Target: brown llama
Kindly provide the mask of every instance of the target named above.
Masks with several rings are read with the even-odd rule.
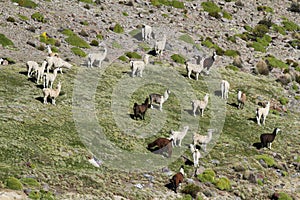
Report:
[[[243,109],[246,101],[246,94],[239,90],[238,93],[237,97],[238,103],[238,109]]]
[[[162,154],[167,153],[169,158],[171,157],[172,153],[172,143],[173,139],[161,138],[156,139],[154,142],[148,144],[148,149],[151,151],[156,151],[158,153],[164,155]],[[157,147],[159,149],[153,149],[153,147]]]
[[[184,178],[184,170],[183,166],[181,166],[180,171],[174,175],[170,181],[173,187],[174,192],[177,193],[177,189],[182,182],[183,182]]]
[[[136,102],[133,107],[134,114],[133,118],[136,119],[139,117],[140,118],[143,120],[144,120],[144,117],[147,110],[149,106],[149,98],[146,98],[144,103],[140,105],[139,106]]]

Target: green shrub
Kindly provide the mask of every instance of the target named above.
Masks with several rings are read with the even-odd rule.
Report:
[[[75,55],[82,57],[86,57],[87,55],[84,51],[77,47],[72,47],[71,50]]]
[[[123,28],[120,24],[116,24],[113,29],[113,32],[118,33],[123,33],[124,32]]]
[[[235,43],[236,43],[236,36],[235,35],[233,36],[229,36],[228,35],[227,40],[232,42]]]
[[[37,6],[37,4],[30,0],[12,0],[12,2],[18,3],[19,6],[29,8],[36,8]]]
[[[224,68],[229,69],[235,71],[239,71],[239,68],[233,65],[229,65]]]
[[[173,54],[171,57],[172,60],[177,63],[184,64],[186,60],[185,59],[182,55],[178,54]]]
[[[300,100],[300,95],[294,97],[296,101],[297,100]]]
[[[210,169],[205,170],[201,175],[200,173],[197,177],[200,181],[204,183],[209,182],[214,183],[215,179],[215,175],[216,175],[214,171]]]
[[[83,25],[88,26],[89,24],[89,22],[87,21],[81,21],[80,24]]]
[[[79,0],[80,2],[92,4],[93,2],[93,0]]]
[[[129,16],[127,12],[123,12],[123,14],[122,12],[123,16]]]
[[[178,200],[193,200],[193,197],[191,195],[187,194],[182,197],[180,198],[175,199]]]
[[[36,187],[40,186],[40,185],[39,181],[38,183],[36,179],[32,178],[23,178],[19,181],[24,185],[27,186]]]
[[[225,177],[221,177],[223,178],[220,178],[215,181],[215,185],[218,189],[222,190],[226,190],[227,191],[231,189],[231,184],[229,179]]]
[[[282,23],[284,28],[288,31],[300,31],[300,26],[299,26],[295,23],[291,21],[287,20],[284,20]]]
[[[72,30],[68,29],[64,29],[62,30],[62,34],[63,34],[67,36],[71,36],[75,34]]]
[[[175,8],[182,9],[186,8],[185,7],[184,4],[185,3],[177,0],[151,0],[151,4],[154,6],[162,6],[160,5],[171,6]]]
[[[266,47],[260,43],[258,42],[254,42],[248,45],[252,47],[253,47],[255,51],[263,52],[264,54],[266,51]]]
[[[174,0],[172,1],[172,5],[174,8],[183,9],[185,8],[184,4],[185,3],[180,1]]]
[[[292,89],[296,91],[300,90],[299,89],[298,85],[297,84],[293,84]]]
[[[261,154],[263,155],[257,155],[254,157],[258,160],[262,160],[266,163],[268,167],[271,167],[275,165],[276,164],[273,158],[272,158],[265,154]]]
[[[190,44],[194,44],[195,43],[193,39],[190,35],[186,34],[182,35],[178,38],[181,40],[185,42]]]
[[[151,49],[146,43],[139,43],[139,47],[143,49],[143,51],[147,51]]]
[[[92,46],[99,46],[99,42],[96,40],[92,40],[90,44]]]
[[[19,19],[23,21],[25,21],[29,20],[29,18],[23,15],[19,14],[18,15]]]
[[[123,55],[118,58],[118,59],[124,62],[128,62],[128,58],[125,56]]]
[[[262,37],[267,33],[268,33],[269,30],[267,26],[263,24],[259,24],[255,26],[252,32],[252,34],[256,37]]]
[[[32,14],[31,17],[33,20],[40,22],[45,23],[46,21],[44,17],[41,13],[37,12],[36,12]]]
[[[281,192],[280,191],[278,200],[292,200],[294,199],[287,194],[283,192]]]
[[[0,43],[3,47],[10,46],[14,46],[14,43],[3,34],[0,33]]]
[[[207,47],[210,48],[214,48],[214,44],[211,39],[212,38],[206,38],[205,40],[201,42],[202,45]]]
[[[244,28],[246,31],[251,32],[253,31],[253,28],[251,26],[247,25],[245,25]]]
[[[8,22],[12,22],[13,23],[17,21],[12,17],[9,17],[6,19]]]
[[[258,185],[263,186],[263,181],[259,179],[258,178],[257,183]]]
[[[198,193],[199,191],[200,193],[201,188],[197,185],[193,184],[189,184],[187,185],[183,188],[181,192],[185,194],[189,194],[190,195],[194,198],[196,198]]]
[[[264,19],[261,20],[257,23],[260,24],[267,26],[269,28],[273,25],[272,18],[270,17],[266,18],[265,16]]]
[[[257,9],[258,11],[262,11],[272,13],[274,13],[273,9],[271,7],[265,6],[258,6]]]
[[[292,40],[288,42],[292,47],[296,49],[298,47],[300,47],[300,40],[298,39],[294,39],[296,40]]]
[[[282,35],[286,35],[286,32],[285,28],[276,24],[273,24],[272,27],[274,31],[280,33]]]
[[[8,177],[10,178],[6,179],[6,187],[13,190],[22,190],[23,188],[22,183],[17,179],[13,177]]]
[[[209,13],[217,13],[221,12],[221,8],[217,7],[219,6],[217,5],[213,2],[212,1],[208,1],[206,2],[202,2],[201,5],[204,10],[205,11]]]
[[[90,45],[84,40],[75,34],[70,35],[68,38],[65,39],[67,43],[68,42],[71,45],[76,46],[74,47],[85,48],[90,48]]]
[[[282,105],[286,105],[289,101],[289,99],[284,97],[280,97],[279,100],[279,101]]]
[[[97,34],[96,37],[97,38],[101,40],[103,40],[103,38],[102,34]]]
[[[234,57],[240,55],[240,53],[238,51],[234,50],[226,50],[224,53],[225,57],[226,56]]]
[[[265,75],[269,75],[270,70],[269,69],[267,63],[263,60],[259,60],[257,64],[256,65],[256,71],[258,74]]]
[[[135,52],[126,52],[125,55],[130,58],[139,59],[143,58],[142,57],[142,56]]]
[[[41,195],[39,191],[31,191],[28,196],[30,199],[38,200],[41,199]]]
[[[266,59],[268,62],[269,67],[274,68],[288,69],[289,66],[287,66],[289,65],[280,60],[274,57],[269,55],[270,56],[266,57]]]
[[[56,41],[54,38],[49,38],[46,33],[47,32],[43,32],[40,36],[40,42],[42,42],[46,44],[48,44],[55,45]]]
[[[232,20],[232,18],[231,14],[227,13],[229,12],[223,11],[222,14],[223,14],[223,18],[230,20]]]

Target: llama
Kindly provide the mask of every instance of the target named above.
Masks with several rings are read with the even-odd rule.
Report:
[[[206,145],[211,141],[212,137],[212,132],[214,131],[210,130],[209,130],[207,135],[202,135],[195,133],[193,135],[193,144],[195,145],[199,143],[199,144],[203,146],[203,149],[206,153]]]
[[[144,117],[147,110],[149,106],[149,98],[146,98],[144,103],[142,105],[138,105],[136,102],[133,107],[134,115],[134,119],[137,119],[139,117],[144,120]]]
[[[172,185],[174,192],[177,193],[177,188],[181,185],[179,184],[183,183],[184,178],[185,174],[184,172],[184,168],[182,165],[178,173],[175,174],[170,181]]]
[[[194,117],[196,117],[196,112],[198,108],[200,109],[201,117],[203,117],[204,110],[207,106],[209,97],[209,94],[206,94],[203,100],[204,101],[198,100],[193,100],[191,101],[193,113]]]
[[[55,57],[59,57],[57,53],[52,52],[51,47],[50,45],[46,45],[47,53],[48,51],[48,56],[52,57],[57,56]]]
[[[155,41],[155,45],[154,48],[157,56],[158,55],[162,55],[163,53],[164,48],[165,50],[166,40],[166,35],[164,35],[162,40],[158,41]]]
[[[221,83],[221,93],[222,99],[228,100],[226,99],[228,99],[228,95],[230,87],[230,85],[228,81],[224,80],[222,80]]]
[[[172,153],[172,142],[173,140],[171,139],[163,138],[159,138],[157,139],[153,142],[148,144],[148,148],[149,150],[153,150],[153,147],[158,147],[158,148],[157,152],[161,154],[166,153],[167,153],[169,158],[171,157]]]
[[[262,124],[265,125],[265,120],[269,112],[270,106],[270,102],[269,100],[264,108],[262,107],[256,109],[256,117],[258,125],[261,125],[261,117],[262,119]]]
[[[173,139],[173,142],[172,142],[174,146],[177,146],[178,141],[180,143],[178,144],[181,148],[181,143],[183,139],[187,133],[188,129],[189,131],[189,126],[184,126],[183,131],[175,131],[171,130],[171,134],[170,139]]]
[[[98,53],[92,53],[88,54],[88,67],[91,67],[92,69],[94,61],[98,60],[99,62],[98,67],[101,67],[101,65],[104,59],[106,58],[107,54],[107,48],[105,44],[104,45],[104,50],[100,50],[102,51]]]
[[[237,95],[238,105],[238,109],[243,109],[246,101],[246,94],[239,90]]]
[[[32,73],[35,73],[36,75],[36,82],[38,85],[40,80],[41,82],[44,74],[44,73],[47,63],[46,61],[42,61],[44,62],[42,64],[40,68],[39,66],[32,71]]]
[[[46,60],[48,64],[47,69],[47,73],[49,73],[49,71],[52,67],[53,65],[54,67],[55,68],[64,68],[71,69],[72,65],[69,63],[65,61],[61,58],[55,56],[53,57],[48,56],[46,59]],[[62,69],[60,69],[61,74],[63,74]]]
[[[57,89],[45,88],[43,89],[44,99],[44,104],[48,104],[47,99],[49,96],[52,100],[52,104],[55,105],[55,98],[58,97],[61,90],[61,83],[59,82],[57,86]]]
[[[152,31],[152,27],[148,25],[145,25],[145,23],[142,27],[142,38],[145,42],[146,41],[149,39],[151,39]]]
[[[149,95],[151,108],[153,109],[153,105],[151,104],[155,103],[159,104],[159,108],[161,112],[162,110],[162,106],[165,101],[169,98],[169,94],[171,93],[169,89],[167,89],[164,93],[164,95],[156,94],[153,93]]]
[[[195,145],[191,144],[190,145],[190,150],[192,154],[193,157],[194,167],[198,167],[199,165],[199,159],[201,158],[201,154],[199,150],[197,149]]]
[[[262,147],[266,147],[270,149],[271,149],[272,142],[273,142],[276,136],[276,135],[280,130],[279,128],[275,128],[273,132],[274,133],[269,134],[271,133],[267,134],[262,134],[260,135],[260,139]]]
[[[198,80],[198,77],[200,73],[201,73],[203,69],[203,65],[199,64],[201,65],[191,63],[189,62],[185,62],[187,72],[189,80],[190,79],[192,78],[190,76],[192,72],[194,72],[196,76],[196,80]]]
[[[39,67],[38,63],[34,61],[28,61],[26,64],[28,73],[27,74],[28,78],[29,77],[31,76],[33,72],[37,71],[37,70]]]
[[[217,52],[213,52],[213,55],[210,57],[204,59],[200,62],[202,65],[204,69],[206,69],[207,74],[209,74],[209,71],[216,59],[217,54],[215,53]]]
[[[60,68],[56,68],[55,70],[54,68],[53,74],[51,73],[45,73],[43,76],[44,80],[43,87],[45,88],[49,88],[49,84],[50,82],[50,87],[51,89],[56,78],[58,71],[62,69]]]
[[[130,65],[132,72],[132,77],[135,77],[136,72],[138,74],[139,74],[140,77],[142,77],[142,74],[144,69],[147,64],[148,66],[149,60],[150,55],[146,54],[145,53],[143,60],[144,61],[130,61]]]

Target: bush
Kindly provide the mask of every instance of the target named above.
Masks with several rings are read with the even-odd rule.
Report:
[[[3,34],[0,34],[0,43],[3,47],[10,46],[14,46],[14,43]]]
[[[123,33],[124,31],[121,25],[120,24],[116,24],[113,29],[113,32],[118,33]]]
[[[36,8],[37,6],[37,4],[30,0],[12,0],[12,2],[18,3],[19,6],[29,8]]]
[[[276,164],[273,158],[272,158],[265,154],[261,155],[257,155],[254,157],[258,160],[262,160],[269,166],[267,167],[271,167],[275,165]]]
[[[262,11],[272,13],[274,12],[272,8],[267,6],[258,6],[257,9],[258,11]]]
[[[216,175],[214,171],[210,169],[205,170],[201,175],[200,173],[197,177],[200,181],[204,183],[209,182],[213,183],[215,180],[215,175]]]
[[[224,53],[225,56],[236,57],[241,54],[237,51],[235,50],[226,50]]]
[[[287,194],[283,192],[281,192],[280,191],[278,200],[292,200],[294,199]]]
[[[267,63],[268,61],[268,66],[271,68],[277,68],[284,69],[288,69],[289,66],[287,66],[289,65],[280,60],[275,58],[276,57],[271,56],[267,56],[269,57],[266,57]]]
[[[223,190],[227,190],[227,191],[231,189],[231,184],[229,179],[225,177],[223,177],[221,178],[216,180],[215,184],[218,189]]]
[[[29,20],[29,18],[23,15],[19,14],[18,15],[19,19],[23,21],[25,21]]]
[[[41,195],[40,192],[36,191],[31,191],[28,196],[30,199],[38,200],[41,199]]]
[[[229,69],[235,71],[239,71],[239,68],[233,65],[229,65],[224,68]]]
[[[189,184],[183,188],[181,192],[185,194],[189,194],[190,195],[194,198],[196,198],[198,193],[199,191],[200,193],[201,188],[197,185],[193,184]]]
[[[261,24],[267,26],[269,28],[273,25],[271,17],[267,17],[269,18],[264,18],[264,19],[259,21],[258,24]]]
[[[16,22],[14,18],[13,17],[9,17],[6,19],[8,22],[12,22],[12,23]]]
[[[284,27],[274,24],[273,23],[272,27],[274,31],[280,33],[282,35],[286,35],[286,31]]]
[[[36,12],[32,14],[31,17],[33,20],[40,22],[45,23],[46,21],[44,17],[41,13],[37,12]]]
[[[118,58],[118,59],[124,62],[128,62],[128,58],[125,56],[123,55]]]
[[[22,178],[20,181],[23,185],[32,187],[36,187],[40,186],[40,185],[39,181],[38,183],[36,179],[32,178]]]
[[[279,101],[282,105],[286,105],[289,101],[289,99],[284,97],[280,97],[279,100]]]
[[[232,20],[232,18],[231,14],[227,13],[229,12],[223,11],[222,14],[223,14],[223,18],[230,20]]]
[[[99,46],[99,42],[96,40],[92,40],[90,44],[92,46]]]
[[[143,58],[142,57],[142,56],[135,52],[128,52],[124,54],[126,55],[126,56],[130,58],[139,59]]]
[[[182,55],[178,54],[173,54],[171,57],[173,61],[177,63],[184,64],[186,60],[185,59]]]
[[[7,188],[14,190],[22,190],[23,188],[22,183],[17,179],[13,177],[9,177],[6,181],[6,184]]]
[[[269,30],[267,26],[263,24],[259,24],[255,26],[252,32],[253,36],[256,37],[263,37]]]
[[[221,8],[217,7],[219,6],[217,5],[213,2],[212,1],[208,1],[206,2],[202,2],[201,5],[204,10],[205,11],[209,13],[217,13],[221,12]]]
[[[256,72],[261,75],[269,75],[269,71],[270,72],[267,64],[264,60],[260,60],[256,65]]]
[[[69,37],[65,39],[67,43],[68,42],[71,46],[72,45],[76,47],[83,48],[90,48],[90,45],[85,41],[81,38],[75,34],[74,33],[71,35],[69,35]]]
[[[288,31],[300,31],[300,27],[295,23],[288,20],[284,20],[282,23],[284,28]]]
[[[77,47],[72,47],[71,50],[75,55],[82,57],[86,57],[87,55],[84,51]]]

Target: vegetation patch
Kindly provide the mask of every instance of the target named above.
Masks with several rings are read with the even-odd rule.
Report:
[[[224,55],[224,50],[220,47],[217,45],[213,43],[211,38],[207,37],[204,41],[201,42],[202,45],[208,47],[208,48],[212,48],[216,50],[217,55],[221,55],[220,56]]]
[[[300,26],[293,22],[286,19],[287,20],[282,21],[283,27],[288,31],[300,31]]]
[[[223,10],[216,4],[212,1],[208,1],[206,2],[202,2],[201,5],[205,12],[208,12],[210,16],[215,17],[217,19],[221,18],[223,16],[223,18],[231,20],[232,18],[231,14],[230,14],[227,12]],[[222,13],[222,16],[221,15],[220,13]]]
[[[14,43],[3,34],[0,33],[0,43],[3,47],[10,46],[14,46]]]
[[[289,100],[289,99],[285,97],[281,97],[280,96],[279,101],[282,105],[284,105],[288,104]]]
[[[118,33],[123,33],[124,31],[123,27],[119,24],[116,24],[113,29],[113,32]]]
[[[240,71],[240,70],[237,66],[231,65],[229,65],[224,68],[229,69],[235,71]]]
[[[143,57],[140,55],[136,52],[126,52],[125,55],[129,58],[140,59]]]
[[[200,186],[193,184],[189,184],[183,188],[181,192],[185,194],[188,194],[192,196],[190,197],[196,198],[198,193],[202,190],[201,189]]]
[[[128,62],[129,61],[127,57],[123,55],[118,58],[118,59],[124,62]]]
[[[28,17],[20,14],[18,14],[19,19],[23,21],[28,21],[30,19]]]
[[[62,32],[63,34],[68,36],[65,40],[71,45],[76,46],[74,47],[85,48],[90,48],[90,45],[84,40],[77,35],[72,31],[68,29],[64,29]]]
[[[257,155],[254,157],[258,160],[262,160],[266,163],[268,167],[272,167],[276,164],[273,158],[272,158],[265,154],[261,154],[263,155]]]
[[[6,181],[6,186],[8,189],[17,190],[22,190],[23,188],[23,186],[21,182],[19,182],[21,181],[13,177],[9,177]]]
[[[38,183],[36,179],[32,178],[23,178],[19,181],[25,186],[34,187],[39,187],[40,185],[39,181]]]
[[[56,40],[53,38],[48,37],[46,32],[43,32],[40,36],[40,42],[42,42],[46,44],[48,44],[55,45],[56,44]]]
[[[151,0],[151,4],[154,6],[162,6],[160,5],[171,6],[175,8],[182,9],[186,8],[185,7],[184,4],[185,3],[177,0]]]
[[[289,65],[284,62],[278,59],[271,55],[270,55],[265,58],[267,61],[269,68],[275,68],[288,69]]]
[[[29,8],[36,8],[38,5],[34,2],[30,0],[12,0],[12,2],[18,3],[19,6]]]
[[[200,181],[204,183],[209,182],[214,183],[216,174],[215,173],[212,169],[209,169],[205,170],[201,175],[200,173],[197,177]]]
[[[185,42],[190,44],[194,44],[195,43],[193,38],[189,35],[187,34],[183,34],[185,35],[182,35],[178,38],[181,40]]]
[[[71,50],[75,55],[82,57],[86,57],[87,55],[83,50],[77,47],[72,47]]]
[[[41,13],[37,12],[36,12],[32,14],[31,17],[34,21],[43,22],[41,23],[46,23],[46,21],[44,17]]]
[[[240,53],[236,50],[225,50],[224,55],[227,56],[234,57],[240,55]]]
[[[171,57],[172,60],[177,63],[184,64],[186,60],[183,56],[184,55],[177,54],[173,54]]]
[[[287,194],[283,192],[281,192],[280,191],[278,200],[292,200],[294,199]]]
[[[223,190],[229,191],[231,189],[231,185],[230,181],[227,177],[224,177],[217,179],[214,184],[215,184],[215,185],[218,189]]]
[[[271,7],[265,6],[258,6],[257,9],[258,11],[262,11],[272,13],[274,13],[273,9]]]

